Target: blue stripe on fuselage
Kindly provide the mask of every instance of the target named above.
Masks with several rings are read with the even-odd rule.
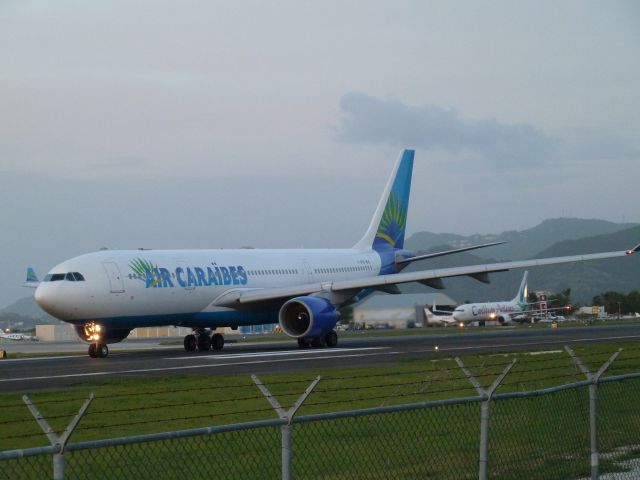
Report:
[[[153,315],[110,317],[98,319],[74,320],[72,324],[81,325],[93,321],[98,323],[109,329],[131,329],[140,327],[163,326],[206,327],[216,328],[221,327],[233,327],[274,323],[278,323],[278,310],[256,312],[236,311],[202,312],[162,315]]]

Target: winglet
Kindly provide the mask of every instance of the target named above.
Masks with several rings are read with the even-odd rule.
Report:
[[[634,253],[640,252],[640,243],[637,245],[632,249],[627,250],[626,253],[628,255],[630,255]]]
[[[40,284],[40,282],[33,268],[28,266],[27,270],[27,274],[25,282],[24,281],[23,286],[35,288],[36,287]]]

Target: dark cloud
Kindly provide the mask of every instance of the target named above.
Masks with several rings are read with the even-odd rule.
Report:
[[[342,97],[340,107],[342,115],[337,130],[338,137],[345,142],[383,144],[404,147],[414,147],[427,150],[440,150],[456,154],[466,154],[489,166],[522,168],[528,166],[540,166],[557,157],[562,147],[562,141],[526,124],[505,124],[493,119],[472,120],[463,118],[455,109],[448,109],[433,105],[417,106],[407,105],[396,99],[379,99],[360,93],[351,93]]]

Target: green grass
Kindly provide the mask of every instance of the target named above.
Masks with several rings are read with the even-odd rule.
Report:
[[[297,478],[477,478],[480,404],[469,404],[294,425],[294,472]],[[63,390],[31,393],[30,397],[58,433],[62,431],[91,391],[97,396],[70,442],[250,421],[277,417],[248,376],[176,375],[163,378],[122,378],[78,383]],[[538,397],[492,402],[490,466],[490,478],[573,478],[589,474],[588,394],[585,388]],[[297,415],[301,415],[477,395],[451,357],[410,357],[389,366],[363,368],[323,369],[292,374],[273,373],[259,376],[285,407],[291,406],[317,374],[324,377]],[[199,473],[197,458],[215,457],[205,468],[215,465],[225,471],[223,478],[279,478],[280,433],[278,427],[74,453],[67,455],[72,478],[90,470],[94,476],[124,477],[149,478],[183,478],[185,464]],[[461,357],[484,386],[489,386],[512,359],[518,360],[497,393],[538,389],[585,379],[566,353],[478,355]],[[623,458],[635,458],[640,441],[639,380],[622,383],[602,384],[599,389],[599,431],[603,453],[627,446]],[[0,394],[0,450],[49,444],[17,394]],[[640,372],[640,343],[630,342],[623,344],[588,345],[574,350],[593,371],[621,346],[625,349],[606,375]],[[19,478],[36,478],[24,466],[43,459],[26,459],[5,464]],[[603,461],[603,470],[621,470],[614,459]]]

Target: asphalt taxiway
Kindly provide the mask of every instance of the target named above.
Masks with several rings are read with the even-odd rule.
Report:
[[[533,351],[583,343],[615,343],[640,340],[640,325],[627,325],[563,327],[557,329],[525,328],[499,328],[465,333],[349,338],[341,338],[337,348],[325,349],[298,349],[295,341],[248,343],[229,343],[222,352],[185,352],[181,346],[160,346],[157,341],[128,341],[110,346],[111,352],[107,359],[91,358],[85,355],[64,355],[0,360],[0,392],[24,392],[42,389],[59,388],[103,378],[124,378],[179,374],[222,375],[300,371],[324,368],[339,368],[390,364],[404,358],[420,356],[428,358],[441,356],[518,351]],[[78,344],[34,343],[20,347],[24,351],[86,351],[86,345]]]

